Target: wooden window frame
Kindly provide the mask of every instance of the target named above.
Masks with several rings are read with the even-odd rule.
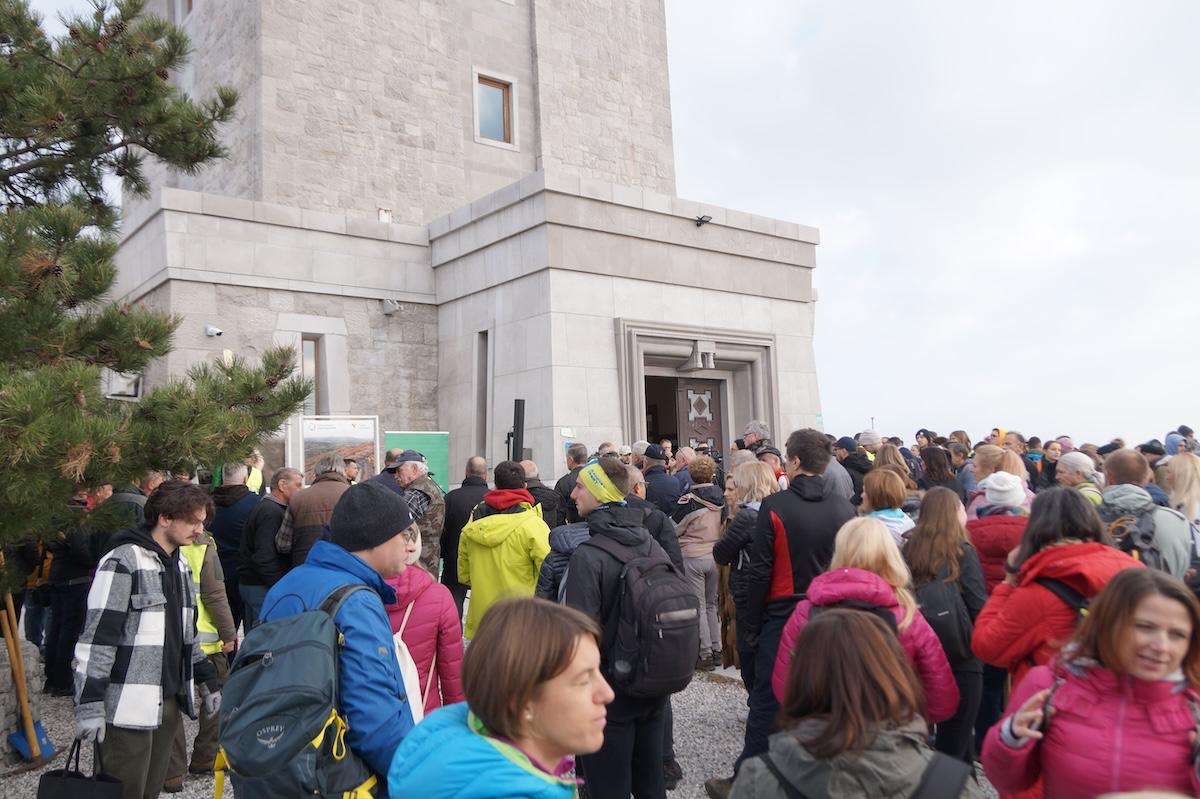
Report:
[[[489,69],[472,66],[472,88],[473,134],[475,143],[520,152],[520,115],[519,111],[520,95],[518,81],[512,76]],[[502,92],[504,140],[492,139],[481,134],[481,112],[480,103],[481,87],[498,89]]]
[[[479,74],[477,81],[477,86],[486,86],[498,89],[502,91],[503,123],[504,138],[500,141],[506,144],[513,144],[512,127],[512,84]],[[497,140],[485,136],[493,142]]]

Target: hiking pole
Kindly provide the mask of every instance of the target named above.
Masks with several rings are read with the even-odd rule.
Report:
[[[18,700],[24,733],[34,762],[40,760],[41,754],[38,738],[36,734],[26,686],[24,665],[19,643],[17,639],[17,629],[15,609],[10,592],[4,591],[4,607],[0,616],[0,628],[3,632],[10,660],[10,667]]]

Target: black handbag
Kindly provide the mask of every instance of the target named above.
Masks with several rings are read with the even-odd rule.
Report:
[[[89,776],[82,773],[79,767],[81,740],[76,739],[69,752],[64,768],[49,771],[42,775],[39,781],[37,799],[121,799],[123,792],[123,785],[120,780],[104,773],[99,743],[94,743],[93,775]]]

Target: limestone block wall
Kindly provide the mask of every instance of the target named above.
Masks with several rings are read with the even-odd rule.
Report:
[[[528,1],[469,0],[451,3],[344,0],[335,4],[296,0],[262,0],[262,48],[264,199],[301,208],[357,210],[374,214],[378,206],[391,207],[396,220],[420,224],[530,173],[535,169],[536,133]],[[508,150],[474,142],[473,67],[514,79],[517,85],[518,150]]]
[[[675,194],[675,181],[664,0],[615,0],[599,4],[590,0],[532,0],[538,99],[542,130],[539,169],[562,171],[619,185],[644,187],[669,195]]]
[[[150,366],[146,374],[147,386],[158,385],[170,376],[180,376],[193,365],[218,358],[226,348],[254,362],[270,346],[287,342],[298,348],[302,334],[321,335],[327,373],[318,378],[328,406],[322,412],[337,414],[379,414],[381,430],[437,429],[438,374],[437,311],[434,305],[405,302],[395,314],[385,315],[379,300],[295,291],[171,279],[142,298],[142,302],[177,314],[183,320],[175,336],[173,351]],[[205,336],[204,329],[213,324],[225,332],[220,338]]]

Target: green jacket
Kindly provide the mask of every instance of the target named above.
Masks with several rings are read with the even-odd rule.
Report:
[[[769,753],[778,768],[808,799],[907,799],[915,790],[934,751],[925,741],[927,724],[918,717],[903,727],[882,730],[860,755],[840,755],[828,761],[818,760],[799,743],[797,732],[807,737],[818,732],[824,726],[819,721],[806,721],[797,729],[778,733],[770,737]],[[742,764],[729,799],[786,799],[785,793],[760,758],[750,758]],[[959,799],[983,799],[986,795],[974,780],[968,779]]]
[[[500,598],[534,595],[541,564],[549,552],[549,529],[543,520],[540,509],[531,499],[510,504],[493,497],[514,492],[491,491],[473,512],[471,521],[463,528],[458,551],[457,573],[460,584],[470,587],[471,592],[464,631],[465,638],[472,639],[477,625],[489,607]]]

